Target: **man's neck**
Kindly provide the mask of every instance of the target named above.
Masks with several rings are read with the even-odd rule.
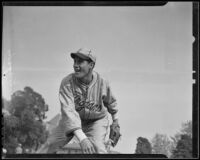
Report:
[[[86,76],[78,80],[82,81],[80,82],[86,85],[89,85],[93,79],[93,75],[92,72],[90,73]]]

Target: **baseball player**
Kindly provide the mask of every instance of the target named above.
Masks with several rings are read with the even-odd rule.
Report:
[[[96,61],[96,57],[92,54],[91,50],[80,48],[77,52],[71,53],[71,57],[73,58],[74,62],[73,67],[75,72],[67,76],[62,80],[59,91],[59,98],[61,106],[61,118],[57,127],[53,131],[47,140],[47,141],[36,153],[55,153],[58,149],[66,144],[75,136],[79,140],[82,151],[84,154],[103,153],[107,153],[105,145],[105,139],[108,132],[109,126],[108,113],[110,113],[112,117],[112,128],[117,128],[117,134],[111,134],[115,136],[109,138],[113,139],[112,141],[112,145],[115,146],[119,138],[115,135],[120,135],[119,130],[118,116],[117,114],[118,112],[116,100],[112,92],[108,82],[100,76],[97,72],[93,71]]]

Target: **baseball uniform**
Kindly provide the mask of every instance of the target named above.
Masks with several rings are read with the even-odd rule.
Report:
[[[93,79],[88,86],[84,84],[75,77],[73,73],[67,76],[62,80],[59,91],[59,98],[61,105],[61,118],[59,123],[47,140],[48,148],[47,146],[40,149],[39,153],[45,153],[43,152],[51,153],[55,152],[58,148],[63,146],[71,140],[73,136],[73,132],[78,129],[82,129],[86,136],[92,139],[97,149],[97,153],[107,153],[105,146],[105,139],[108,132],[109,125],[108,114],[109,112],[113,117],[118,112],[116,100],[112,93],[111,89],[108,82],[104,79],[96,72],[93,71]]]

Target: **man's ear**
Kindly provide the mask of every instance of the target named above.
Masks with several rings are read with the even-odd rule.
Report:
[[[95,64],[94,62],[90,62],[90,67],[91,65],[92,69],[94,68]]]

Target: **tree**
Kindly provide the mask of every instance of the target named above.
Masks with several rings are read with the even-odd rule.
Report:
[[[191,120],[187,121],[181,124],[181,128],[179,132],[177,133],[172,137],[171,138],[173,141],[173,153],[172,158],[173,156],[177,156],[181,157],[182,152],[184,154],[183,156],[185,156],[185,154],[186,151],[183,152],[177,151],[177,149],[178,143],[183,141],[184,140],[185,142],[185,139],[183,135],[187,135],[192,141],[192,121]],[[192,151],[192,146],[191,148],[187,147],[185,148],[189,150],[188,152],[187,150],[189,156],[190,150],[191,149]],[[186,138],[188,140],[189,142],[189,138]]]
[[[17,140],[15,136],[16,132],[16,128],[18,127],[19,123],[18,118],[14,116],[11,116],[9,112],[10,106],[10,101],[6,100],[7,99],[2,98],[2,114],[3,112],[2,124],[3,128],[2,126],[2,140],[3,144],[2,144],[4,148],[7,148],[8,152],[9,153],[13,153],[13,151],[17,145]],[[6,143],[8,142],[13,142],[11,143]]]
[[[192,138],[192,121],[190,121],[192,120],[188,121],[182,124],[181,133],[181,134],[185,134]]]
[[[181,128],[180,131],[173,136],[171,137],[172,141],[173,149],[171,150],[175,150],[178,143],[181,139],[182,134],[183,135],[188,135],[192,140],[192,122],[190,119],[189,121],[185,121],[187,122],[181,124]]]
[[[170,140],[167,136],[168,135],[163,134],[159,134],[157,133],[153,138],[151,142],[152,144],[152,153],[155,154],[163,154],[167,156],[168,157],[172,156],[171,155],[171,152],[173,148],[172,142]]]
[[[25,91],[17,91],[12,95],[11,104],[12,106],[10,112],[14,115],[18,117],[20,117],[21,113],[20,112],[26,108],[32,110],[34,112],[35,116],[36,119],[41,121],[46,118],[45,113],[47,110],[48,112],[48,106],[45,102],[42,96],[38,93],[33,91],[33,89],[29,87],[25,87],[24,90]]]
[[[181,136],[181,135],[185,134],[191,137],[192,139],[192,121],[190,120],[188,121],[187,121],[184,123],[182,123],[180,131],[177,133],[172,137],[170,138],[174,141],[175,145],[176,146],[178,141],[180,140]]]
[[[137,154],[151,154],[152,152],[152,148],[150,143],[147,138],[139,137],[137,139],[137,144],[135,152]]]
[[[8,109],[8,108],[10,104],[11,103],[7,100],[3,98],[2,99],[2,108],[4,109]]]
[[[48,106],[45,102],[42,96],[31,88],[29,87],[25,87],[23,91],[15,91],[11,97],[10,106],[8,107],[10,114],[9,116],[4,116],[4,143],[5,147],[8,151],[8,153],[13,153],[14,151],[13,149],[16,147],[17,143],[21,143],[23,147],[23,148],[30,149],[35,148],[36,150],[39,145],[40,144],[45,142],[47,137],[48,133],[44,124],[43,121],[46,117],[44,112],[48,111]]]
[[[173,149],[173,153],[172,158],[192,158],[192,140],[191,136],[187,135],[188,134],[183,134],[178,142],[176,147],[174,151]]]
[[[10,105],[11,107],[10,101],[6,100],[7,99],[2,98],[2,112],[4,116],[6,116],[10,114],[9,111]]]
[[[17,146],[18,142],[17,138],[16,134],[17,136],[17,131],[19,127],[19,119],[16,117],[12,115],[8,115],[10,116],[4,116],[3,119],[3,144],[4,148],[6,148],[9,154],[10,153],[14,153],[15,149]]]

